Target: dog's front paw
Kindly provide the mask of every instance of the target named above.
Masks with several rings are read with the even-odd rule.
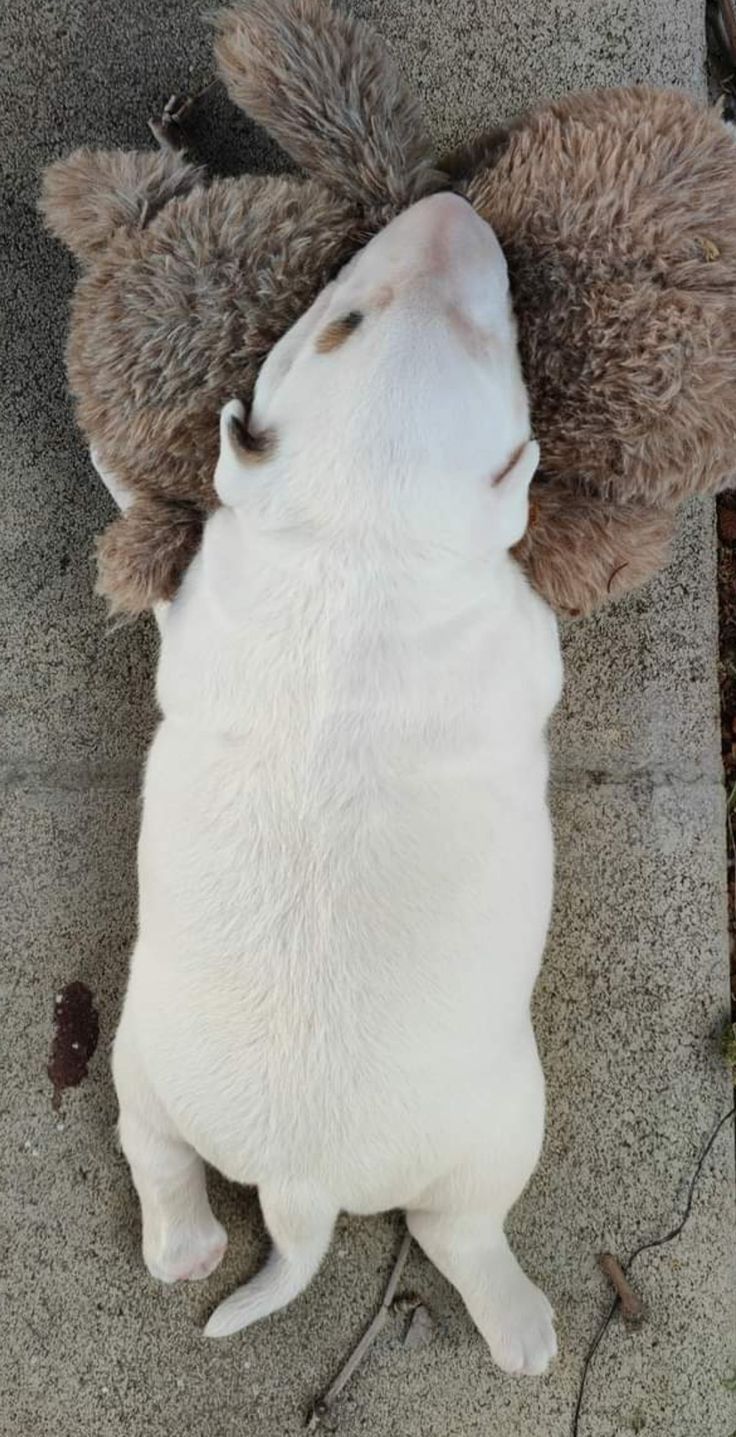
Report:
[[[542,1375],[558,1352],[553,1310],[545,1295],[519,1270],[513,1286],[505,1291],[499,1309],[502,1318],[494,1325],[494,1331],[488,1335],[492,1356],[499,1367],[506,1372],[519,1375]]]
[[[144,1233],[143,1255],[148,1271],[156,1280],[169,1284],[179,1281],[193,1281],[206,1279],[219,1265],[227,1248],[227,1235],[221,1224],[213,1217],[206,1225],[198,1228],[173,1228],[150,1241]]]

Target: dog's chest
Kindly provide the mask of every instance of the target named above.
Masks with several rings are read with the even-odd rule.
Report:
[[[277,750],[287,768],[301,750],[311,771],[316,743],[334,765],[361,756],[364,764],[414,756],[441,765],[463,757],[503,775],[538,748],[547,718],[557,700],[561,681],[558,637],[553,616],[531,591],[509,559],[493,578],[478,564],[425,577],[355,551],[328,556],[295,546],[293,552],[256,545],[244,553],[231,515],[222,510],[207,526],[204,545],[167,622],[157,680],[161,712],[197,730],[239,739],[259,760]]]
[[[523,586],[509,598],[500,624],[481,591],[475,604],[443,596],[431,623],[411,596],[399,596],[355,567],[338,575],[301,573],[298,585],[282,572],[260,573],[256,561],[234,621],[215,613],[200,569],[171,613],[164,635],[158,690],[165,718],[148,762],[142,847],[142,902],[202,951],[224,955],[258,947],[292,956],[297,948],[324,955],[380,942],[384,951],[430,950],[462,929],[467,943],[485,942],[489,920],[508,927],[536,849],[547,852],[544,722],[556,694],[559,663],[554,626]]]

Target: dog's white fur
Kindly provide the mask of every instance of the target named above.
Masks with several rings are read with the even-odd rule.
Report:
[[[445,194],[420,202],[374,239],[275,349],[259,378],[250,425],[273,436],[272,453],[252,461],[237,442],[239,405],[224,411],[216,483],[224,505],[207,523],[202,547],[166,617],[158,675],[162,720],[147,762],[139,856],[140,925],[114,1057],[121,1139],[142,1205],[144,1261],[162,1281],[206,1276],[222,1258],[227,1237],[207,1204],[203,1158],[240,1183],[256,1184],[274,1248],[264,1269],[216,1310],[205,1331],[219,1337],[275,1311],[300,1293],[323,1259],[339,1209],[365,1214],[403,1207],[416,1240],[459,1290],[498,1363],[508,1371],[540,1373],[556,1351],[550,1305],[521,1271],[504,1237],[503,1220],[536,1166],[544,1129],[543,1081],[528,1010],[548,923],[553,878],[544,727],[561,689],[556,623],[507,553],[526,527],[528,484],[536,464],[503,259],[494,235],[462,200]],[[332,352],[317,352],[315,337],[348,310],[364,314],[359,326]]]

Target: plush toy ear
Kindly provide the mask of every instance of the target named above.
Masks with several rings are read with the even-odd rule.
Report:
[[[520,540],[526,530],[528,519],[528,494],[529,486],[539,464],[540,452],[538,442],[530,440],[515,454],[507,467],[492,479],[492,490],[496,512],[494,532],[500,545],[505,548],[510,548]]]
[[[234,507],[243,502],[248,492],[248,475],[253,465],[261,463],[271,452],[271,440],[269,435],[255,436],[250,434],[247,425],[245,408],[240,400],[231,400],[222,409],[220,417],[220,450],[214,478],[214,486],[218,496],[225,506]]]

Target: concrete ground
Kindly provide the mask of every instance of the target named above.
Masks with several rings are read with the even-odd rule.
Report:
[[[2,711],[3,996],[7,1001],[2,1058],[4,1335],[0,1344],[1,1437],[203,1437],[290,1437],[373,1311],[398,1241],[398,1219],[343,1220],[323,1272],[294,1307],[229,1343],[205,1343],[199,1334],[206,1314],[260,1259],[265,1243],[254,1197],[213,1180],[215,1204],[233,1239],[225,1268],[206,1284],[167,1291],[150,1281],[139,1259],[136,1203],[113,1137],[114,1109],[108,1061],[133,925],[139,766],[153,716],[151,627],[109,630],[92,590],[91,542],[110,508],[87,464],[65,395],[62,348],[73,271],[65,255],[40,232],[34,210],[40,168],[77,144],[146,145],[145,117],[171,93],[207,80],[211,67],[198,4],[165,0],[5,0],[0,23],[4,263],[0,277],[6,344],[2,364]],[[562,1357],[543,1381],[509,1379],[495,1370],[455,1295],[415,1250],[402,1288],[419,1293],[437,1317],[433,1340],[415,1352],[403,1348],[404,1320],[393,1317],[341,1405],[340,1432],[378,1437],[568,1437],[586,1349],[610,1298],[595,1259],[604,1245],[623,1255],[674,1224],[702,1142],[732,1098],[713,1036],[728,1006],[723,799],[717,727],[714,539],[711,509],[703,505],[688,513],[670,570],[647,591],[568,631],[566,700],[555,727],[554,801],[559,859],[556,917],[537,1000],[537,1019],[549,1085],[549,1129],[543,1165],[512,1219],[517,1250],[558,1309]],[[359,0],[361,10],[390,38],[443,143],[572,86],[648,79],[703,90],[702,0],[497,0]],[[736,1371],[733,1140],[726,1129],[705,1164],[688,1226],[680,1240],[641,1258],[636,1277],[651,1317],[637,1334],[612,1324],[591,1371],[578,1437],[731,1437],[735,1402],[721,1382]],[[46,1072],[54,992],[73,978],[88,982],[100,1008],[101,1042],[87,1081],[54,1113]],[[272,163],[273,156],[219,98],[208,108],[202,148],[223,169]]]

